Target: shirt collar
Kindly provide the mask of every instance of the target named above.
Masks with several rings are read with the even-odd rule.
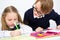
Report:
[[[41,14],[43,15],[39,17],[33,14],[34,18],[41,18],[46,16],[43,14]]]

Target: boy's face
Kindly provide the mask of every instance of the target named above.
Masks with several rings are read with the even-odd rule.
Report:
[[[16,13],[12,12],[8,13],[7,12],[5,19],[6,23],[9,27],[10,28],[14,27],[14,21],[18,22],[18,17]]]
[[[41,6],[41,2],[40,1],[38,2],[34,5],[34,10],[33,10],[36,15],[37,13],[37,16],[41,16],[42,15]]]
[[[37,10],[38,11],[42,10],[41,9],[41,2],[39,0],[35,5],[35,7]]]

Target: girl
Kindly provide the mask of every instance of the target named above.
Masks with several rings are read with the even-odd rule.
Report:
[[[18,13],[17,9],[16,8],[12,6],[8,6],[8,8],[7,6],[3,12],[1,20],[2,20],[2,29],[3,35],[2,33],[3,37],[10,36],[17,36],[21,34],[27,34],[32,32],[32,28],[26,25],[24,25],[21,19],[21,17]],[[17,26],[13,23],[15,22],[19,22],[19,24]]]
[[[45,29],[49,28],[50,23],[49,22],[50,19],[54,20],[55,22],[56,20],[57,28],[58,29],[60,29],[60,15],[59,15],[54,11],[53,6],[53,0],[36,0],[36,1],[33,6],[33,7],[26,11],[24,17],[24,23],[32,27],[33,30],[37,32],[43,31]],[[29,16],[29,17],[28,18],[28,16]]]

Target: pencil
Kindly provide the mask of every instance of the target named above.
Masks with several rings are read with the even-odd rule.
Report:
[[[15,20],[14,23],[15,27],[16,25],[16,29],[18,29],[18,24]]]
[[[17,27],[18,24],[16,22],[16,29],[18,29],[18,25]]]

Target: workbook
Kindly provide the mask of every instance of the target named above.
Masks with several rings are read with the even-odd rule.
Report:
[[[46,31],[39,32],[35,32],[31,33],[31,36],[38,38],[44,38],[49,37],[60,36],[60,30],[44,30]]]

